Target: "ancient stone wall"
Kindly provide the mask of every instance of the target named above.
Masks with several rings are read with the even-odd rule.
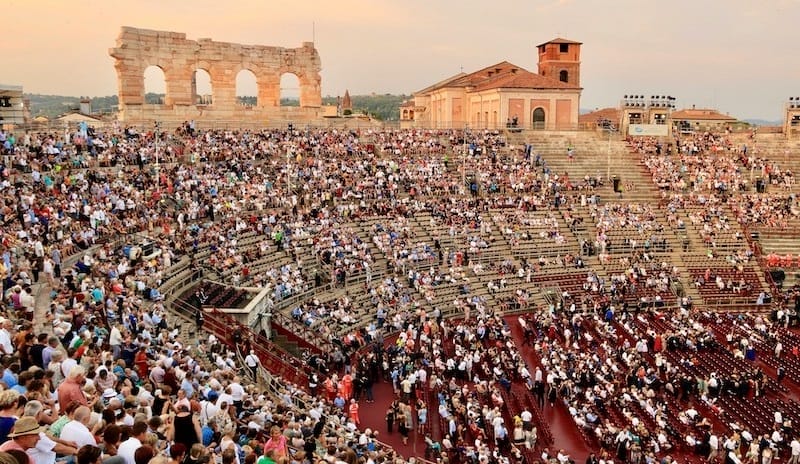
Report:
[[[273,118],[308,120],[319,116],[321,103],[321,63],[319,55],[311,42],[304,42],[300,48],[290,48],[217,42],[210,39],[188,40],[183,33],[122,27],[115,47],[108,52],[114,58],[118,79],[120,117],[124,120],[167,120],[174,119],[245,120]],[[166,95],[162,105],[145,104],[144,73],[149,66],[157,66],[163,71],[166,85]],[[250,70],[256,77],[258,90],[256,107],[244,107],[238,104],[236,97],[236,76],[242,70]],[[297,76],[300,86],[300,108],[280,107],[280,77],[286,72]],[[199,105],[194,82],[195,70],[203,69],[210,75],[213,97],[211,105]]]

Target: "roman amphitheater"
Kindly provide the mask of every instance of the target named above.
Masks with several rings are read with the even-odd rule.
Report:
[[[800,318],[800,210],[794,173],[799,171],[794,104],[787,104],[785,127],[757,130],[699,109],[676,110],[672,97],[625,95],[617,108],[579,117],[580,43],[559,38],[540,45],[538,74],[506,61],[420,89],[401,109],[399,127],[357,127],[320,122],[320,58],[311,43],[294,50],[186,39],[184,34],[124,28],[111,55],[117,60],[122,120],[100,127],[1,133],[6,172],[3,197],[6,308],[1,330],[21,340],[4,366],[63,371],[41,358],[52,333],[54,362],[81,364],[48,384],[28,374],[27,400],[70,397],[104,415],[94,431],[102,438],[117,417],[125,436],[118,456],[141,420],[170,442],[229,460],[289,462],[563,463],[786,462],[800,454],[793,423],[800,423]],[[230,75],[243,68],[258,71],[258,109],[236,108]],[[302,105],[292,113],[276,106],[276,76],[287,70],[299,74]],[[169,88],[163,105],[145,105],[141,76],[148,64],[163,67]],[[212,75],[215,107],[197,108],[191,76],[197,64]],[[243,127],[220,129],[217,122],[239,119]]]

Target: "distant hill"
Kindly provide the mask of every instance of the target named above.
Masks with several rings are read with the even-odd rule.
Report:
[[[742,119],[749,124],[759,126],[782,126],[784,121],[780,120],[775,120],[751,119]]]
[[[366,113],[380,120],[390,121],[398,119],[400,103],[412,97],[409,95],[373,94],[369,95],[352,95],[353,114]],[[37,94],[24,94],[30,100],[31,114],[34,117],[42,115],[52,119],[64,113],[79,109],[81,97]],[[115,95],[102,97],[91,97],[93,112],[106,113],[116,111],[118,104],[118,97]],[[164,95],[148,93],[145,98],[148,103],[156,103],[162,99]],[[336,105],[337,97],[326,96],[323,100],[323,105]],[[283,99],[281,103],[288,106],[297,106],[300,102],[296,99]],[[251,104],[256,102],[253,97],[242,97],[241,100]]]
[[[381,95],[375,94],[369,95],[352,95],[351,100],[353,108],[353,113],[357,114],[362,113],[366,113],[377,119],[387,121],[399,120],[399,107],[404,101],[413,98],[409,95],[401,95],[385,94]],[[323,98],[323,105],[337,105],[337,97],[327,96]]]

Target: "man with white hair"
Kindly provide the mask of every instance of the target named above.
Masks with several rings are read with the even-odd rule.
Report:
[[[59,403],[64,407],[68,406],[73,400],[84,406],[88,406],[88,401],[82,389],[82,385],[85,378],[85,369],[80,366],[73,366],[70,370],[66,379],[58,388],[57,391]]]
[[[55,439],[44,432],[40,432],[39,440],[34,448],[30,448],[26,452],[33,460],[34,464],[50,464],[55,463],[56,455],[59,454],[68,456],[77,454],[77,448],[69,444],[65,443],[63,439]],[[44,409],[43,404],[35,399],[26,403],[24,410],[23,417],[32,417],[38,420]]]

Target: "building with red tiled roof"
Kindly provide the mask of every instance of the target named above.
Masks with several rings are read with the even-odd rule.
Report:
[[[592,127],[611,128],[619,128],[622,118],[622,111],[618,108],[612,108],[608,107],[583,114],[579,115],[579,125],[584,128]]]
[[[732,125],[738,123],[737,118],[721,113],[714,109],[698,108],[676,110],[671,113],[671,119],[674,126],[682,132],[693,131],[719,130]]]
[[[516,123],[516,127],[558,130],[574,128],[578,125],[581,89],[579,79],[581,43],[558,38],[538,46],[538,74],[507,61],[503,61],[471,73],[459,73],[414,93],[413,105],[409,101],[400,107],[401,124],[405,127],[458,128],[467,126],[475,128],[501,128]]]

